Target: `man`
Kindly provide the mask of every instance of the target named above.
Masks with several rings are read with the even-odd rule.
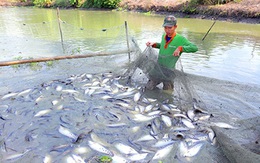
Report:
[[[162,38],[161,43],[157,43],[149,42],[146,43],[147,46],[151,46],[154,48],[158,48],[159,50],[158,62],[159,66],[154,66],[157,67],[153,69],[149,75],[149,80],[147,84],[146,83],[146,88],[150,90],[154,89],[158,84],[163,83],[163,89],[166,90],[173,90],[173,84],[172,79],[174,75],[172,70],[175,68],[175,65],[179,58],[182,52],[191,53],[191,52],[195,52],[198,50],[197,46],[192,43],[184,37],[177,33],[176,32],[177,25],[177,21],[175,17],[172,15],[170,15],[165,17],[163,25],[165,33],[162,36]],[[161,77],[157,76],[155,71],[160,71],[162,75]]]

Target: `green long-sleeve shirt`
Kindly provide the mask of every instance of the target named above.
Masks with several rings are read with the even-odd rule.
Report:
[[[177,33],[170,43],[169,42],[167,47],[165,47],[166,43],[165,33],[164,35],[163,33],[161,43],[157,43],[155,44],[155,48],[159,48],[160,50],[159,49],[158,63],[163,66],[169,68],[175,68],[175,65],[179,57],[173,56],[174,51],[178,48],[181,47],[182,50],[180,54],[183,52],[190,53],[195,52],[198,50],[197,46],[192,43],[184,37]]]

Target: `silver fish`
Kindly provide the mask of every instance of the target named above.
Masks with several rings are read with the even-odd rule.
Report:
[[[150,112],[146,115],[151,116],[160,116],[158,115],[162,112],[159,110],[154,111]]]
[[[158,99],[152,98],[146,98],[151,102],[156,102],[157,100]]]
[[[52,103],[53,106],[59,103],[59,101],[57,100],[53,100]]]
[[[138,92],[134,95],[134,101],[136,102],[140,100],[141,94],[142,93]]]
[[[113,152],[107,149],[100,144],[92,141],[88,141],[88,144],[92,149],[102,153],[109,154],[107,155],[113,156],[114,155]]]
[[[125,158],[121,157],[117,155],[114,155],[112,158],[113,161],[111,162],[116,163],[130,163],[130,161],[129,161]]]
[[[43,160],[43,163],[52,163],[52,157],[50,155],[46,155]]]
[[[229,124],[222,122],[212,122],[212,124],[218,127],[228,129],[235,129],[238,127],[235,127]]]
[[[76,154],[84,154],[88,153],[90,149],[86,147],[78,147],[73,150]]]
[[[183,156],[187,153],[188,149],[187,143],[183,141],[182,140],[179,144],[179,153],[181,157],[185,157]]]
[[[168,104],[168,106],[172,109],[170,110],[174,109],[177,109],[178,106],[173,104]],[[179,109],[178,108],[178,110],[179,110]]]
[[[193,128],[192,129],[196,127],[191,123],[193,122],[188,121],[190,120],[184,119],[182,118],[181,120],[184,125],[189,128]]]
[[[117,143],[115,146],[121,153],[129,155],[127,154],[139,154],[135,149],[127,145],[121,143]]]
[[[138,132],[140,130],[140,126],[135,126],[131,128],[131,131],[134,133]]]
[[[149,135],[145,135],[136,140],[136,142],[140,141],[144,141],[155,140],[155,138],[153,136]]]
[[[88,79],[92,79],[93,78],[93,74],[86,74],[86,76]]]
[[[135,114],[133,120],[140,122],[149,121],[157,117],[158,116],[146,116],[142,114]]]
[[[127,126],[127,124],[123,122],[121,122],[119,123],[108,124],[105,126],[112,128],[116,128],[120,127]]]
[[[161,159],[167,156],[171,151],[173,147],[173,144],[171,144],[157,151],[152,159],[153,160],[157,159]]]
[[[64,90],[66,89],[62,90],[61,92],[75,95],[80,93],[79,92],[79,91],[74,90],[70,89],[68,89]]]
[[[138,104],[135,108],[137,111],[138,109],[140,113],[143,113],[145,110],[145,106],[139,105]]]
[[[194,117],[194,121],[199,121],[197,120],[203,121],[207,120],[212,116],[210,115],[203,115],[205,116],[198,117]]]
[[[32,150],[31,149],[27,149],[26,151],[22,153],[14,154],[8,156],[4,158],[4,160],[9,161],[21,158],[22,157],[28,152]]]
[[[204,144],[202,143],[198,143],[200,144],[197,144],[188,149],[186,153],[185,152],[183,156],[186,157],[192,157],[196,155],[200,150],[201,148]]]
[[[146,106],[144,112],[148,112],[152,110],[153,106],[151,103],[150,105]]]
[[[52,109],[44,109],[46,110],[42,110],[38,112],[33,116],[35,117],[39,117],[47,114],[52,111],[50,110]]]
[[[132,107],[132,106],[128,104],[130,103],[123,102],[119,102],[115,104],[118,105],[124,108],[131,109]]]
[[[66,136],[74,140],[74,142],[77,138],[77,136],[68,129],[60,125],[59,130],[59,131],[61,134]]]
[[[112,96],[108,95],[105,95],[100,98],[106,100],[114,99]]]
[[[41,95],[34,101],[36,102],[40,102],[44,97],[45,96]]]
[[[172,122],[171,118],[165,115],[161,115],[162,120],[165,124],[167,127],[171,127],[172,126]]]
[[[61,145],[53,146],[51,150],[49,151],[53,152],[51,151],[62,152],[67,151],[70,147],[71,149],[71,145],[69,144],[65,144]]]
[[[214,139],[216,136],[214,131],[213,130],[209,132],[208,135],[209,138],[212,143],[213,143]]]
[[[87,101],[81,98],[74,96],[74,99],[77,101],[81,102],[86,103]]]
[[[58,85],[55,90],[59,92],[62,91],[63,87],[62,89],[62,86]]]
[[[83,93],[89,96],[93,96],[92,95],[96,90],[97,89],[88,88],[84,90],[86,91]]]
[[[172,110],[171,109],[168,105],[164,104],[162,104],[161,107],[161,109],[168,111]]]
[[[137,161],[145,159],[148,153],[142,153],[140,154],[134,154],[128,157],[128,159],[130,159],[132,161]]]
[[[92,83],[92,86],[100,86],[101,82],[100,84],[100,81],[96,81]]]
[[[202,113],[207,114],[209,113],[205,110],[204,110],[198,106],[197,105],[195,102],[193,106],[195,113]]]
[[[93,141],[94,142],[98,142],[100,145],[105,146],[109,146],[109,144],[104,140],[103,140],[99,137],[93,132],[90,133],[91,138]]]
[[[194,121],[194,119],[195,115],[194,110],[188,110],[187,113],[188,118],[192,121]]]
[[[189,119],[186,115],[179,113],[175,113],[177,114],[173,114],[173,117],[179,117],[187,119]]]
[[[111,80],[109,79],[111,78],[106,78],[102,80],[101,84],[104,85]]]
[[[84,159],[80,156],[78,155],[72,154],[72,158],[74,159],[76,163],[85,163]]]
[[[30,93],[32,89],[28,89],[26,90],[25,90],[17,94],[18,98],[20,96],[24,96],[29,93]]]
[[[5,139],[2,139],[0,142],[0,146],[1,152],[7,152],[6,146]]]
[[[116,98],[124,98],[132,96],[135,92],[136,91],[128,91],[121,93],[114,96]]]
[[[19,93],[10,93],[5,95],[0,99],[4,100],[15,96]]]
[[[151,146],[156,147],[160,147],[158,148],[164,147],[171,144],[175,142],[173,139],[167,138],[165,139],[163,139],[158,141],[153,145]]]
[[[190,129],[186,127],[182,127],[174,126],[170,129],[173,131],[186,131],[190,130]]]

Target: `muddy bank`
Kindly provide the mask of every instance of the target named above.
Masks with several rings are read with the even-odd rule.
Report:
[[[125,8],[130,11],[141,12],[150,12],[156,14],[160,14],[164,15],[169,14],[174,14],[178,17],[194,18],[207,19],[214,19],[224,21],[239,22],[256,24],[260,23],[260,0],[243,0],[239,3],[231,2],[226,4],[220,5],[202,5],[192,4],[192,2],[185,0],[174,1],[162,0],[141,1],[141,0],[134,1],[130,0],[122,0],[119,7]]]

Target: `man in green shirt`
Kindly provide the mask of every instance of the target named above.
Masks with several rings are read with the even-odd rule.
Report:
[[[153,71],[158,71],[158,67],[151,71],[152,72],[149,76],[149,80],[146,86],[146,88],[150,90],[154,89],[157,85],[163,82],[163,89],[166,90],[173,90],[173,83],[171,79],[173,75],[174,77],[173,71],[170,71],[175,68],[175,65],[179,58],[183,51],[184,52],[188,53],[195,52],[198,50],[197,46],[192,43],[184,37],[176,33],[177,23],[176,19],[173,15],[169,15],[165,17],[163,25],[165,33],[162,36],[162,38],[161,43],[157,43],[149,42],[146,43],[147,46],[151,46],[154,48],[158,48],[159,50],[158,62],[160,71],[163,75],[163,77],[158,77],[158,75],[154,75],[152,74],[157,74]]]

